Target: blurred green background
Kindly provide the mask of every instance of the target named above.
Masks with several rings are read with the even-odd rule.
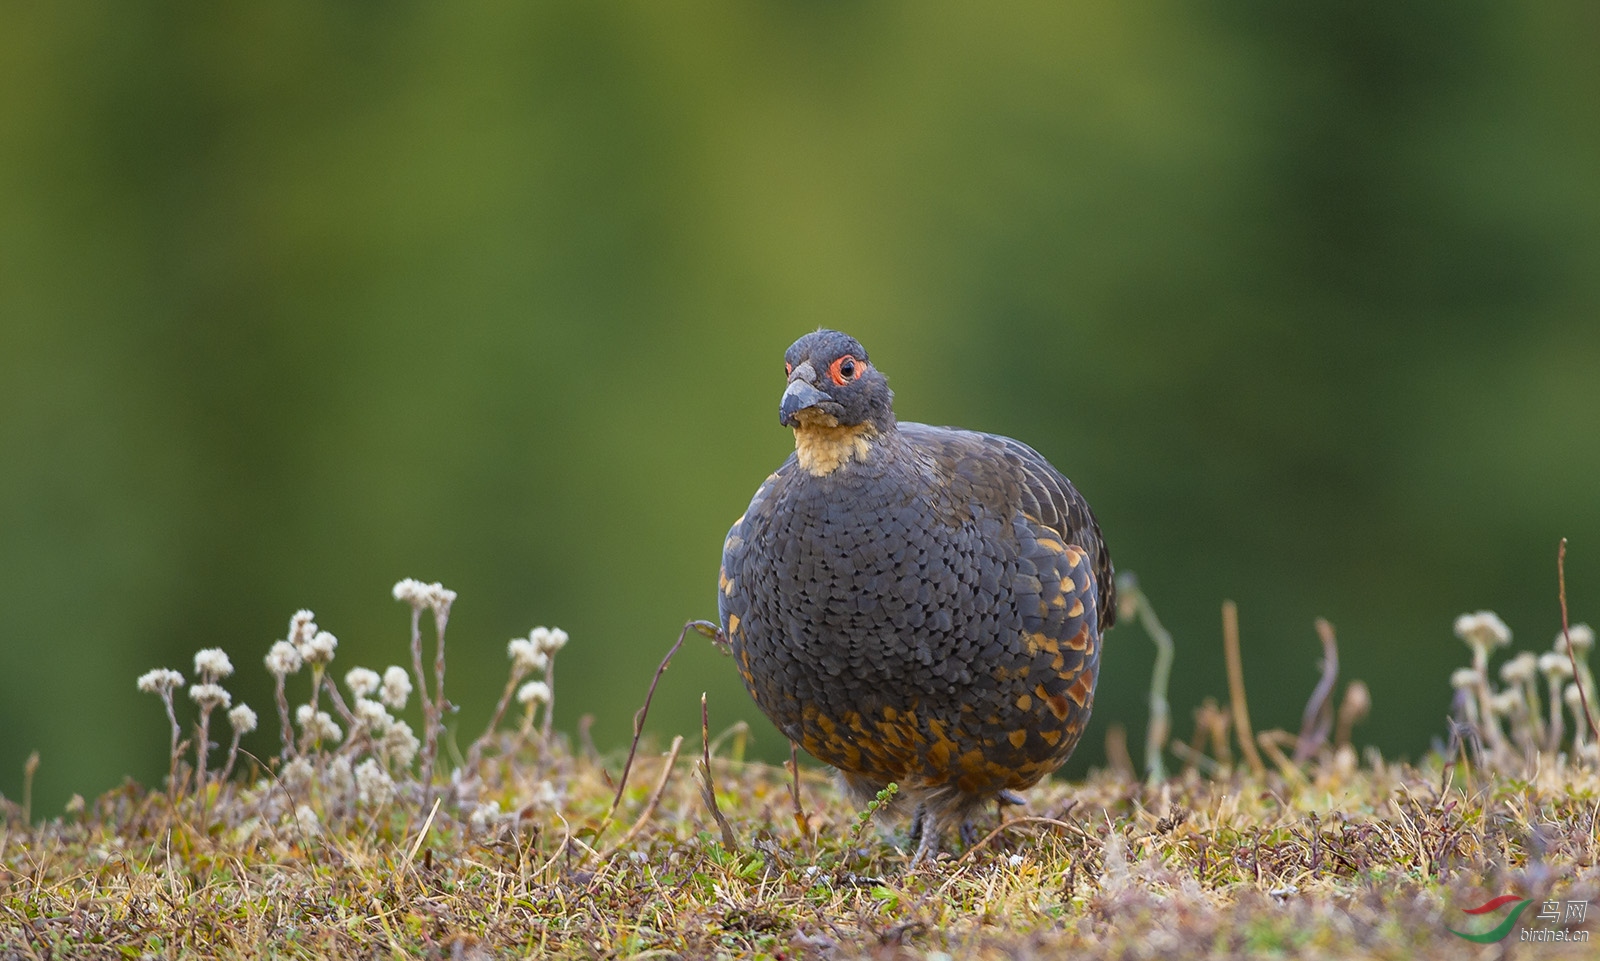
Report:
[[[264,652],[302,605],[342,639],[336,669],[403,661],[408,613],[387,592],[403,576],[457,588],[448,683],[467,740],[484,724],[506,673],[505,639],[543,623],[571,631],[558,674],[558,727],[592,712],[601,748],[621,747],[655,664],[686,618],[713,616],[718,553],[726,528],[793,441],[776,423],[783,348],[818,324],[852,331],[891,377],[902,418],[991,430],[1026,439],[1075,480],[1097,509],[1119,568],[1135,570],[1179,643],[1173,695],[1177,735],[1204,694],[1224,695],[1218,603],[1237,599],[1256,727],[1294,726],[1316,675],[1315,615],[1338,625],[1346,676],[1368,681],[1376,704],[1362,740],[1413,758],[1444,730],[1449,670],[1468,658],[1449,630],[1456,613],[1490,606],[1541,650],[1556,632],[1555,544],[1569,536],[1573,618],[1600,618],[1600,6],[1484,3],[940,4],[903,2],[6,5],[0,21],[0,793],[18,797],[26,753],[41,750],[35,811],[165,771],[166,719],[133,679],[155,665],[191,670],[194,649],[222,645],[240,668],[230,687],[264,714],[253,749],[275,750]],[[703,690],[716,728],[747,718],[765,757],[786,756],[719,653],[695,639],[663,681],[650,729],[692,735]],[[1132,625],[1110,635],[1094,722],[1068,775],[1102,760],[1106,725],[1122,721],[1141,744],[1151,643]]]

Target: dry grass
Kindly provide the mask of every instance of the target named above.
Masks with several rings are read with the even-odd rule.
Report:
[[[1122,741],[1112,769],[1079,784],[1048,782],[1031,791],[1027,808],[993,812],[974,846],[912,869],[904,824],[881,824],[850,806],[823,773],[745,762],[742,726],[696,744],[604,757],[548,730],[554,656],[566,635],[541,628],[507,646],[513,669],[494,716],[500,721],[516,691],[522,715],[454,754],[461,766],[433,776],[450,591],[407,580],[394,593],[412,607],[411,654],[424,739],[374,701],[376,672],[349,672],[350,707],[326,668],[337,642],[300,611],[270,655],[284,752],[266,764],[241,756],[233,777],[207,774],[205,717],[184,740],[162,670],[141,678],[171,717],[172,776],[164,790],[128,785],[49,823],[32,823],[27,803],[0,802],[0,958],[362,957],[1181,958],[1416,958],[1593,957],[1600,905],[1586,921],[1550,923],[1530,907],[1506,941],[1480,946],[1448,930],[1486,931],[1510,909],[1472,918],[1463,911],[1498,896],[1591,903],[1600,892],[1600,780],[1583,724],[1568,743],[1557,729],[1536,729],[1537,691],[1515,704],[1516,683],[1492,694],[1483,657],[1463,677],[1449,755],[1397,766],[1370,752],[1360,764],[1349,733],[1366,710],[1366,687],[1353,681],[1334,710],[1338,658],[1332,627],[1323,624],[1324,670],[1298,736],[1271,729],[1250,738],[1269,756],[1234,764],[1234,737],[1250,727],[1241,671],[1232,671],[1230,712],[1207,699],[1188,742],[1151,738],[1142,782]],[[310,676],[301,735],[293,735],[285,681]],[[427,684],[419,623],[429,608],[437,621],[434,684]],[[390,667],[381,696],[397,711],[405,706],[406,671]],[[1158,640],[1165,634],[1131,581],[1123,594]],[[1164,672],[1152,684],[1152,717],[1166,718]],[[1466,627],[1495,627],[1474,614],[1456,625],[1469,645],[1488,646]],[[324,695],[347,724],[314,718]],[[1570,674],[1588,675],[1566,640]],[[1166,776],[1163,749],[1187,766]],[[1568,938],[1528,944],[1525,933]]]
[[[11,817],[0,840],[0,940],[8,957],[507,956],[596,957],[1037,957],[1499,957],[1502,945],[1474,946],[1445,929],[1485,927],[1460,911],[1508,890],[1529,898],[1595,899],[1600,780],[1592,773],[1548,768],[1530,781],[1467,779],[1436,767],[1351,768],[1349,755],[1326,757],[1294,785],[1275,774],[1204,779],[1191,772],[1154,788],[1102,774],[1082,784],[1049,783],[1032,792],[1029,807],[971,851],[909,872],[904,827],[858,831],[857,816],[822,775],[804,777],[802,796],[814,834],[799,833],[785,769],[714,756],[715,797],[738,842],[728,848],[684,757],[667,773],[661,755],[643,754],[616,819],[605,821],[619,764],[522,742],[520,750],[482,762],[482,795],[513,813],[475,825],[443,804],[424,810],[403,796],[378,814],[328,803],[315,783],[303,801],[324,812],[320,826],[307,833],[271,779],[211,797],[209,828],[197,828],[195,798],[171,807],[166,794],[132,786],[105,796],[78,818],[29,827]],[[1592,944],[1521,945],[1542,957],[1592,957]],[[650,806],[648,821],[610,852]]]

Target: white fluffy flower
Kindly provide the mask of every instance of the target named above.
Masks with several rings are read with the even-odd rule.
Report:
[[[530,639],[538,649],[548,654],[553,655],[565,646],[568,641],[568,633],[559,628],[549,628],[541,626],[533,629],[530,633]]]
[[[523,684],[517,691],[517,700],[523,704],[548,703],[551,698],[551,689],[545,681],[531,681]]]
[[[324,775],[324,782],[333,794],[338,797],[348,796],[355,788],[355,779],[350,758],[343,756],[335,757],[326,767]]]
[[[300,609],[291,618],[287,639],[288,643],[298,646],[306,642],[317,633],[318,628],[314,620],[314,615],[310,610]]]
[[[515,670],[523,673],[544,671],[549,665],[549,655],[532,638],[513,638],[508,645],[508,657],[512,660]]]
[[[1512,637],[1510,629],[1494,612],[1485,610],[1470,614],[1461,614],[1454,623],[1454,633],[1469,645],[1487,650],[1508,644]]]
[[[369,729],[381,736],[388,728],[394,722],[384,705],[376,701],[365,698],[358,698],[355,702],[352,713]]]
[[[326,711],[313,711],[310,704],[302,704],[296,710],[296,721],[305,732],[320,740],[338,742],[342,737],[342,731]]]
[[[1458,668],[1451,674],[1451,686],[1456,689],[1469,689],[1476,686],[1478,679],[1477,672],[1470,668]]]
[[[295,817],[299,830],[306,835],[315,836],[321,833],[321,823],[315,811],[310,806],[301,804],[295,808]]]
[[[1563,652],[1548,652],[1540,656],[1538,660],[1539,669],[1547,678],[1554,680],[1571,678],[1573,674],[1572,664],[1567,654]]]
[[[430,603],[431,597],[431,592],[427,584],[412,578],[406,578],[393,585],[393,597],[398,601],[406,602],[419,607]]]
[[[386,669],[382,679],[381,699],[386,705],[395,710],[401,710],[405,707],[412,688],[410,676],[405,669],[398,666],[391,666]]]
[[[344,678],[347,686],[355,697],[360,698],[368,697],[377,691],[381,683],[379,675],[373,670],[363,667],[356,667],[349,671]]]
[[[296,673],[302,665],[302,658],[296,646],[288,641],[277,641],[271,647],[265,659],[265,663],[269,670],[275,677],[282,678],[290,674]]]
[[[257,714],[246,704],[241,703],[230,711],[228,715],[229,722],[233,730],[240,735],[246,734],[256,729],[258,722]]]
[[[1523,651],[1503,664],[1500,669],[1500,675],[1507,684],[1516,683],[1531,682],[1536,678],[1538,670],[1538,656],[1528,651]]]
[[[219,648],[211,648],[198,651],[194,657],[195,673],[202,679],[208,681],[216,681],[231,675],[234,669],[226,652]]]
[[[145,673],[138,678],[137,685],[139,692],[162,694],[169,692],[185,683],[182,674],[171,669],[159,668]]]
[[[1586,659],[1588,653],[1593,647],[1595,640],[1595,633],[1591,627],[1585,623],[1570,626],[1566,634],[1570,634],[1573,649],[1580,659]],[[1566,650],[1566,635],[1558,634],[1553,645],[1553,650],[1564,654]]]
[[[305,662],[311,664],[328,664],[334,657],[338,641],[334,635],[326,631],[320,631],[299,647],[299,653]]]
[[[189,696],[199,705],[206,708],[214,708],[220,706],[226,708],[231,702],[231,694],[219,685],[211,683],[193,685],[189,689]]]
[[[292,792],[298,791],[308,786],[315,773],[313,765],[305,757],[296,757],[284,766],[280,776],[286,788]]]
[[[1496,693],[1490,697],[1489,702],[1490,709],[1497,715],[1509,717],[1518,716],[1526,712],[1526,703],[1520,691],[1516,688]]]
[[[397,720],[392,723],[382,739],[382,749],[394,764],[400,768],[409,768],[416,756],[420,746],[419,742],[409,725],[404,720]]]
[[[457,596],[456,592],[446,588],[438,582],[428,584],[409,577],[395,584],[393,590],[393,595],[396,600],[411,604],[415,608],[419,610],[424,606],[433,608],[437,612],[448,609]]]
[[[358,796],[360,803],[377,807],[385,806],[393,797],[395,786],[391,777],[375,759],[368,758],[355,768],[355,778]]]
[[[501,811],[498,802],[488,801],[476,805],[469,817],[469,821],[475,830],[481,832],[497,823],[501,818]]]
[[[457,597],[457,592],[444,587],[441,583],[435,582],[428,586],[431,594],[430,605],[437,611],[441,609],[447,610]]]

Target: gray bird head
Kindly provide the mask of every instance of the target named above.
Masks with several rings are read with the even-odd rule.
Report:
[[[825,426],[852,426],[869,423],[882,432],[893,428],[892,393],[883,374],[870,364],[865,350],[857,340],[839,331],[820,329],[797,340],[785,353],[785,370],[788,383],[780,403],[780,424],[790,427],[818,424]]]

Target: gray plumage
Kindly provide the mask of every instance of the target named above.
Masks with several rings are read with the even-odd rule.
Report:
[[[936,853],[944,830],[962,826],[975,806],[1032,785],[1062,764],[1076,745],[1092,707],[1102,631],[1115,619],[1111,562],[1093,514],[1073,485],[1030,446],[988,434],[895,421],[887,382],[855,340],[835,331],[819,331],[798,340],[786,356],[787,385],[779,418],[796,431],[797,451],[763,483],[725,541],[718,596],[722,625],[752,698],[784,735],[839,771],[850,790],[864,801],[893,780],[914,810],[913,833],[921,836],[915,861]]]

